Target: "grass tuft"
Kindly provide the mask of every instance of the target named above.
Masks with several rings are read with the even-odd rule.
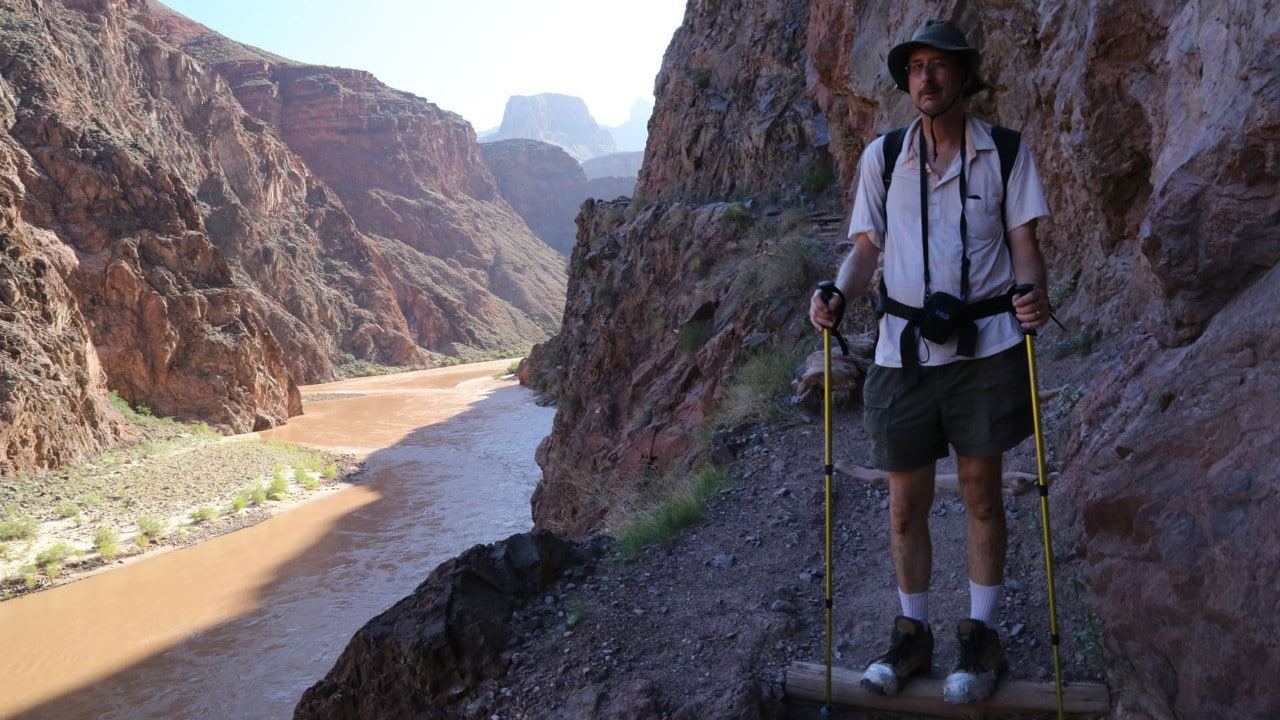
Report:
[[[687,483],[656,506],[638,513],[618,531],[618,551],[621,558],[627,560],[634,558],[648,546],[671,538],[681,529],[700,519],[707,501],[731,484],[731,478],[724,469],[707,466],[688,477]]]
[[[801,361],[798,351],[785,352],[770,350],[756,353],[750,356],[726,386],[723,396],[715,412],[714,424],[721,428],[734,426],[742,422],[758,420],[785,420],[793,414],[792,408],[779,401],[791,392],[791,382]]]

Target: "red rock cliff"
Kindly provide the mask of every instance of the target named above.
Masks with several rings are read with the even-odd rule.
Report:
[[[105,387],[155,411],[239,432],[278,424],[301,410],[296,383],[329,380],[345,355],[383,363],[421,363],[425,351],[464,357],[520,349],[544,337],[559,316],[564,283],[563,261],[498,197],[469,125],[419,98],[395,92],[362,72],[304,66],[242,47],[146,0],[0,2],[0,115],[5,121],[2,206],[11,291],[3,296],[7,337],[23,338],[1,362],[9,379],[0,409],[9,419],[3,470],[56,466],[100,449],[118,434],[102,395]]]
[[[1270,717],[1280,713],[1271,679],[1280,673],[1274,593],[1280,561],[1274,512],[1280,469],[1274,448],[1280,437],[1280,343],[1270,325],[1280,305],[1280,179],[1280,82],[1274,49],[1280,37],[1280,13],[1261,0],[1214,6],[1087,3],[1073,5],[909,3],[888,8],[858,3],[692,1],[666,56],[638,196],[660,202],[627,216],[624,205],[594,204],[581,217],[563,329],[533,357],[526,378],[561,398],[554,431],[539,452],[545,475],[533,502],[537,524],[583,535],[601,526],[609,505],[702,455],[695,436],[725,399],[727,383],[753,348],[804,342],[804,283],[763,282],[760,265],[778,265],[786,242],[772,205],[824,208],[823,167],[839,179],[835,210],[847,212],[848,188],[862,147],[879,133],[910,120],[912,110],[882,66],[888,49],[929,17],[955,18],[985,52],[984,71],[995,90],[974,98],[976,112],[1023,131],[1038,159],[1055,215],[1039,227],[1065,322],[1092,345],[1096,372],[1071,414],[1069,435],[1058,450],[1054,529],[1072,538],[1113,658],[1118,714],[1124,717]],[[706,199],[745,199],[743,211]]]

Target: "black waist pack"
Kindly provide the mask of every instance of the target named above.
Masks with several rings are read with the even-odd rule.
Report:
[[[959,298],[943,292],[931,293],[920,312],[917,325],[921,336],[935,344],[944,344],[949,340],[961,322],[969,318],[969,310]]]

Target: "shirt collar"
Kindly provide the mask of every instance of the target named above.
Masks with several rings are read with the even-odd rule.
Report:
[[[971,161],[976,158],[977,152],[982,151],[994,151],[996,147],[990,131],[990,126],[969,113],[965,113],[967,158]],[[904,141],[908,153],[908,157],[913,163],[917,161],[919,141],[915,134],[923,128],[923,117],[918,116],[909,124]]]

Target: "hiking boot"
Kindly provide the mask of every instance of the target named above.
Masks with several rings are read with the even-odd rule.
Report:
[[[868,666],[861,682],[862,686],[879,695],[895,695],[907,678],[918,672],[926,672],[931,668],[934,645],[933,633],[919,621],[900,615],[895,620],[891,638],[891,648]]]
[[[967,619],[960,622],[957,628],[957,636],[960,648],[959,661],[956,667],[945,679],[943,690],[944,701],[950,703],[968,703],[986,699],[994,693],[997,678],[1006,671],[1008,666],[998,633],[979,620]]]

